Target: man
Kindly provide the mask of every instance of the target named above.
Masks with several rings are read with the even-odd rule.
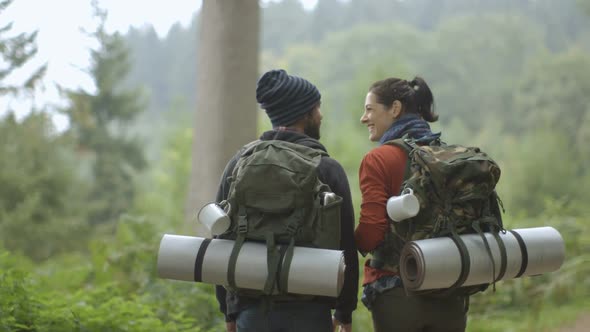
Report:
[[[216,293],[222,313],[226,316],[227,331],[254,331],[258,332],[287,331],[323,332],[332,330],[339,326],[342,331],[351,331],[352,311],[356,308],[358,283],[358,260],[354,239],[354,216],[349,185],[344,170],[336,160],[325,155],[316,170],[319,180],[328,185],[334,193],[343,198],[343,202],[341,206],[340,245],[344,253],[346,266],[344,286],[338,298],[316,297],[273,302],[270,310],[261,304],[262,300],[250,297],[238,296],[221,286],[217,286]],[[319,141],[322,116],[320,110],[321,95],[316,87],[305,79],[287,74],[286,70],[271,70],[262,75],[257,84],[256,97],[259,104],[264,109],[272,124],[273,129],[262,134],[259,140],[281,140],[325,151],[326,149]],[[217,203],[227,199],[229,192],[228,180],[240,156],[239,151],[226,166],[217,195]],[[335,309],[333,317],[330,309]]]

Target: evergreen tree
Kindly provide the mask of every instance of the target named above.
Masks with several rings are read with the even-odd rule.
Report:
[[[106,13],[95,6],[96,15],[100,22],[95,32],[91,34],[98,42],[98,48],[91,51],[91,64],[90,73],[97,91],[91,92],[80,89],[76,90],[64,90],[70,105],[61,111],[68,116],[70,123],[69,134],[75,139],[81,154],[85,154],[91,160],[94,183],[89,196],[90,222],[96,224],[114,220],[131,207],[134,195],[134,174],[146,166],[144,155],[139,143],[127,134],[127,130],[132,121],[143,109],[138,90],[127,90],[121,87],[130,68],[127,50],[119,33],[110,34],[105,31]]]
[[[342,29],[348,25],[345,15],[344,6],[339,0],[323,0],[318,2],[312,13],[312,18],[309,27],[311,35],[311,40],[316,42],[322,40],[326,33]]]
[[[68,148],[61,137],[55,134],[50,119],[46,113],[32,112],[18,122],[12,113],[0,120],[0,245],[14,252],[20,252],[36,260],[41,260],[63,251],[81,248],[85,237],[85,226],[80,221],[84,213],[84,206],[78,197],[84,192],[84,187],[75,175]]]
[[[32,58],[36,55],[37,51],[36,40],[37,32],[29,33],[20,33],[15,36],[9,37],[5,34],[9,34],[12,27],[12,21],[4,26],[0,26],[0,96],[8,94],[17,94],[24,91],[32,91],[44,74],[46,70],[46,65],[37,69],[21,84],[17,85],[6,83],[6,79],[16,70],[22,68]],[[0,0],[0,16],[5,9],[11,4],[13,0]]]
[[[271,2],[267,3],[265,8],[261,9],[261,46],[266,49],[279,53],[283,51],[286,46],[291,43],[303,42],[309,39],[309,32],[307,27],[309,26],[309,18],[301,3],[297,0],[284,0],[280,2]],[[290,27],[287,29],[282,27]]]
[[[82,205],[77,203],[77,195],[83,191],[83,187],[74,174],[67,158],[68,150],[60,136],[55,133],[49,116],[44,112],[33,111],[19,121],[12,112],[0,120],[0,246],[14,252],[20,252],[36,260],[41,260],[62,251],[79,247],[85,233],[78,221],[83,213]],[[35,69],[31,75],[22,82],[10,83],[12,73],[29,70],[26,66],[37,53],[36,38],[38,32],[11,34],[12,22],[0,28],[0,97],[18,96],[23,93],[32,93],[45,72],[46,66]],[[0,14],[11,4],[12,0],[0,0]]]

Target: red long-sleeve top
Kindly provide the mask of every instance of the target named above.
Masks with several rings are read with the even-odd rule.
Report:
[[[407,162],[407,155],[401,148],[391,145],[382,145],[368,152],[362,160],[359,171],[359,179],[362,199],[359,223],[355,231],[355,240],[359,251],[363,253],[371,252],[383,241],[385,233],[389,232],[390,226],[387,218],[386,205],[388,199],[392,196],[399,195]],[[395,275],[395,273],[370,267],[367,260],[364,269],[363,285],[370,283],[386,275]]]

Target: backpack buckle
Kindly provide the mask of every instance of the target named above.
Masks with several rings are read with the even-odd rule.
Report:
[[[298,226],[296,222],[291,222],[286,225],[286,230],[288,233],[288,234],[292,235],[296,234],[296,233]]]
[[[248,229],[248,225],[247,221],[246,216],[245,214],[242,214],[238,215],[238,224],[237,231],[239,234],[243,234],[247,233]]]

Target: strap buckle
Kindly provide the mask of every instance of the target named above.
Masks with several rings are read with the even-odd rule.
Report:
[[[295,222],[291,222],[286,225],[286,231],[291,235],[295,235],[298,228],[298,224]]]
[[[247,219],[245,214],[240,214],[238,217],[238,224],[237,231],[239,234],[243,234],[247,233],[248,229],[248,224]]]

